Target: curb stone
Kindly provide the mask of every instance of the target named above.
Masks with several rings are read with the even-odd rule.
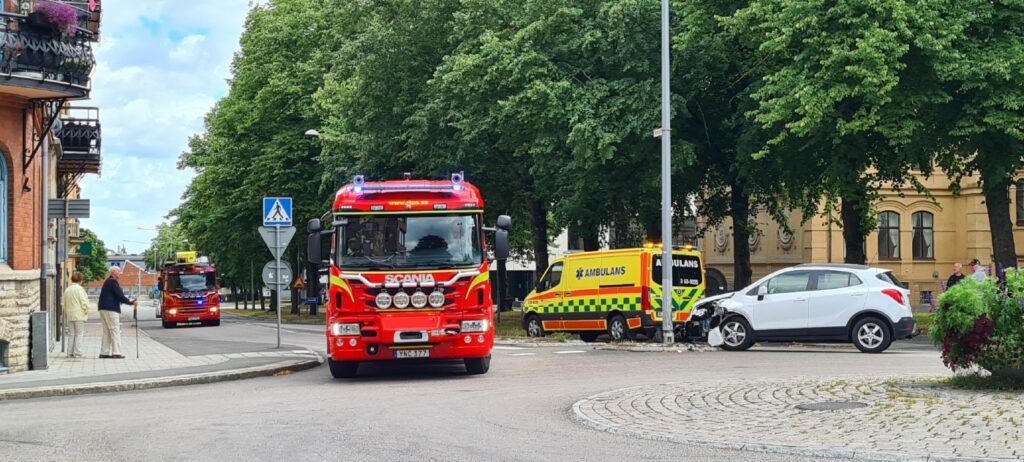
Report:
[[[585,402],[600,399],[605,396],[643,387],[634,386],[616,389],[592,395],[577,401],[571,406],[572,418],[579,424],[597,430],[617,435],[716,449],[723,449],[827,458],[872,461],[927,462],[1002,462],[1021,461],[1016,458],[1000,458],[966,457],[939,455],[914,455],[885,452],[859,451],[840,449],[820,449],[749,442],[726,442],[647,432],[607,425],[592,419],[581,411],[580,407]]]
[[[570,347],[596,350],[642,352],[716,352],[721,350],[716,347],[711,347],[706,345],[689,343],[679,344],[669,347],[655,344],[633,343],[618,344],[597,342],[593,343],[588,343],[580,341],[554,342],[520,341],[504,339],[495,340],[495,346],[514,346],[548,348],[565,348]]]
[[[70,385],[60,385],[41,387],[0,390],[0,401],[46,397],[92,394],[120,391],[134,391],[169,387],[212,383],[275,375],[282,372],[295,372],[313,368],[322,364],[325,360],[319,353],[313,352],[316,356],[310,359],[281,361],[270,364],[223,371],[152,378],[109,382],[99,382]]]

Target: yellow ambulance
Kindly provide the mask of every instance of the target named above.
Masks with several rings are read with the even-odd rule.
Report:
[[[661,313],[662,291],[662,247],[649,245],[643,248],[621,249],[570,254],[552,261],[534,290],[528,295],[523,304],[523,327],[529,337],[540,337],[553,332],[577,332],[584,341],[591,342],[606,332],[613,341],[631,340],[636,333],[643,333],[649,338],[660,339],[662,320]],[[677,331],[689,321],[691,308],[705,292],[705,274],[701,251],[691,246],[673,249],[673,319]]]

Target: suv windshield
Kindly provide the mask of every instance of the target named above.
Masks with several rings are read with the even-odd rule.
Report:
[[[361,269],[386,268],[449,268],[479,265],[482,261],[482,248],[476,215],[447,215],[371,216],[344,217],[337,231],[338,238],[336,260],[338,268]]]
[[[216,275],[212,273],[178,274],[168,274],[167,285],[167,291],[193,291],[214,290],[216,287]]]

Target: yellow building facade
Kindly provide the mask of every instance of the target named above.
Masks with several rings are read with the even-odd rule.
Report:
[[[987,212],[983,195],[976,177],[964,179],[960,194],[955,196],[949,186],[951,181],[944,174],[938,173],[930,178],[921,180],[931,194],[931,198],[912,189],[907,189],[899,193],[883,187],[879,192],[881,197],[874,205],[879,227],[866,238],[867,264],[892,270],[903,282],[908,283],[914,308],[926,311],[931,305],[931,300],[940,294],[955,262],[962,262],[965,274],[970,274],[968,263],[977,257],[991,274],[998,270],[992,264],[992,246]],[[792,234],[786,232],[766,214],[759,214],[754,220],[759,233],[749,239],[754,280],[782,268],[803,263],[843,262],[845,251],[841,226],[827,217],[817,216],[805,223],[801,223],[801,214],[796,210],[790,216]],[[709,229],[700,240],[707,266],[721,271],[729,282],[730,290],[734,285],[732,262],[732,222],[727,218],[721,225]],[[1024,184],[1009,190],[1011,220],[1015,220],[1014,235],[1019,262],[1024,251]]]

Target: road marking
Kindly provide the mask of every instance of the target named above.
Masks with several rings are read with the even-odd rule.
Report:
[[[509,355],[510,356],[517,356],[515,357],[524,356],[532,356],[537,354],[535,353],[514,353]]]
[[[522,350],[525,348],[520,347],[506,346],[494,346],[493,349],[498,350]]]
[[[565,351],[555,351],[554,354],[581,354],[586,353],[585,351],[577,350],[567,350]]]

